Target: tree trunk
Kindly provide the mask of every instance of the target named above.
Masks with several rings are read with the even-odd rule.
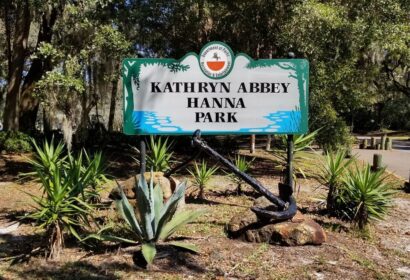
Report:
[[[7,87],[6,104],[4,115],[4,126],[6,130],[19,130],[19,112],[20,90],[23,74],[25,59],[27,55],[27,44],[30,27],[30,13],[29,0],[24,1],[19,1],[17,5],[14,33],[13,48],[11,56],[11,65],[9,65],[9,78]]]
[[[204,200],[205,199],[204,192],[204,186],[199,186],[199,190],[198,197],[200,200]]]
[[[50,226],[46,233],[49,237],[48,246],[48,254],[47,258],[52,260],[54,259],[58,259],[62,250],[63,250],[64,246],[64,239],[62,227],[59,222],[55,222],[54,224]]]
[[[111,96],[109,113],[108,126],[108,131],[112,132],[113,131],[113,127],[115,114],[116,104],[116,100],[117,96],[119,79],[117,79],[112,81],[112,87]]]
[[[329,189],[327,197],[326,206],[326,208],[329,214],[330,212],[332,215],[335,209],[336,191],[336,186],[332,184],[330,186],[329,184]]]
[[[29,71],[24,81],[21,98],[20,107],[20,116],[19,118],[20,130],[28,132],[35,130],[35,123],[39,106],[39,100],[32,95],[35,83],[41,79],[46,71],[50,71],[52,67],[50,59],[36,58],[33,61]],[[53,28],[57,19],[64,7],[54,6],[49,15],[44,13],[42,17],[42,21],[39,32],[36,49],[38,49],[41,43],[50,43],[53,35]]]

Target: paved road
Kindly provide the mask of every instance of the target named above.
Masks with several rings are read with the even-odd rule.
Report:
[[[354,149],[352,154],[357,154],[358,158],[366,161],[372,164],[373,160],[373,156],[375,153],[382,154],[382,161],[384,165],[386,165],[387,169],[404,178],[407,180],[409,179],[410,165],[410,150],[406,149],[402,149],[398,150],[394,149],[390,151],[380,150],[374,150]]]

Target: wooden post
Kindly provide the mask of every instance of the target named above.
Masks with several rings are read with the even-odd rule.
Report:
[[[381,149],[384,150],[385,149],[386,139],[386,134],[384,134],[381,138]]]
[[[362,139],[362,141],[360,145],[359,146],[360,149],[367,149],[368,147],[368,139]]]
[[[266,151],[270,151],[271,149],[271,143],[272,139],[271,135],[267,135],[266,150]]]
[[[371,168],[372,171],[378,171],[382,169],[382,155],[380,154],[374,154],[373,159],[373,166]]]
[[[255,142],[256,138],[255,134],[252,134],[250,140],[250,152],[252,155],[255,151]]]
[[[392,140],[389,136],[388,138],[387,136],[385,146],[385,150],[391,150],[392,148]]]
[[[409,178],[408,182],[405,182],[404,189],[404,190],[406,193],[410,193],[410,169],[409,172]]]
[[[376,141],[375,137],[371,137],[371,149],[376,149]]]

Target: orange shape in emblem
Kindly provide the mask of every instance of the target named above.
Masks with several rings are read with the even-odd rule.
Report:
[[[221,70],[224,66],[225,65],[225,61],[209,61],[207,62],[206,62],[208,67],[212,70],[215,71]]]

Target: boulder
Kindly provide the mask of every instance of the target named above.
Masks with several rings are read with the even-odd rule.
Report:
[[[163,176],[163,172],[153,172],[154,186],[158,184],[161,186],[164,196],[164,201],[166,201],[172,194],[179,182],[178,180],[172,177],[167,178]],[[136,181],[137,179],[137,184],[140,179],[140,173],[136,176],[128,179],[120,183],[126,197],[130,199],[136,199],[135,187]],[[114,188],[111,192],[109,196],[112,199],[120,199],[120,194],[118,188]],[[151,177],[151,172],[145,172],[144,176],[149,184]]]
[[[166,200],[171,196],[176,184],[175,179],[171,178],[173,177],[167,178],[163,176],[163,172],[153,172],[152,175],[153,175],[154,187],[158,184],[160,185],[163,192],[164,198],[164,200]],[[151,172],[147,172],[143,174],[148,184],[150,183],[151,177]],[[138,183],[139,179],[140,181],[141,176],[139,173],[136,177]],[[132,190],[135,191],[134,187]],[[134,192],[134,196],[135,198],[135,194]]]
[[[287,221],[273,223],[269,223],[259,220],[255,213],[253,213],[250,209],[233,217],[227,226],[228,235],[233,238],[237,238],[244,241],[261,243],[264,242],[272,244],[276,244],[292,246],[306,245],[310,244],[319,245],[326,241],[326,235],[321,226],[311,219],[305,216],[298,211],[296,215],[291,220]],[[275,206],[270,203],[267,199],[263,197],[256,200],[254,205],[260,207],[269,207],[272,211]]]

